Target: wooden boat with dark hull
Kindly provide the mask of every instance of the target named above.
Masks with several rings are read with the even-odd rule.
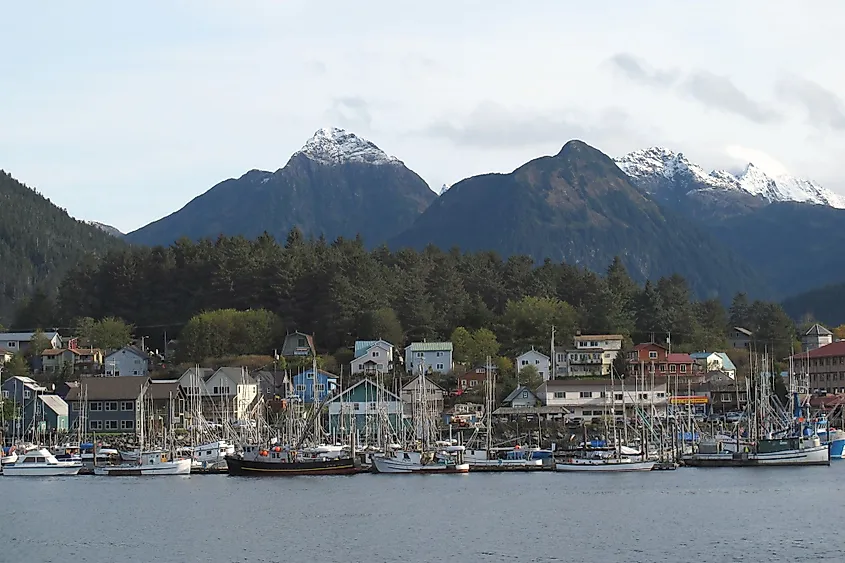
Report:
[[[313,475],[348,475],[360,473],[365,471],[357,458],[313,459],[296,459],[289,461],[281,457],[272,459],[268,456],[264,459],[241,455],[228,455],[225,457],[228,474],[235,476],[290,476]]]

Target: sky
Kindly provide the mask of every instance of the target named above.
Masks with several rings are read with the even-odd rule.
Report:
[[[658,144],[680,152],[706,168],[741,169],[749,160],[769,172],[805,176],[845,194],[845,64],[845,3],[838,1],[793,2],[764,0],[690,2],[610,0],[594,3],[564,0],[523,3],[495,0],[405,2],[156,0],[133,3],[106,1],[6,2],[0,36],[0,167],[81,219],[99,221],[129,232],[176,210],[217,183],[252,169],[277,170],[319,127],[342,126],[370,140],[421,175],[434,190],[478,173],[510,171],[536,156],[557,153],[569,139],[581,139],[612,156]]]

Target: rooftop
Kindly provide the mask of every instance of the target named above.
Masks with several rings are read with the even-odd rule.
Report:
[[[140,395],[142,390],[147,383],[147,378],[136,376],[120,376],[116,377],[85,377],[80,380],[80,386],[70,389],[66,398],[67,401],[78,401],[87,394],[87,400],[136,400]]]
[[[845,356],[845,341],[840,341],[838,342],[834,342],[818,348],[814,350],[797,354],[793,356],[793,359],[819,358],[828,357]]]
[[[414,352],[439,351],[453,351],[453,344],[450,342],[414,342],[408,346],[407,350]]]
[[[667,363],[693,363],[693,358],[689,354],[683,353],[671,353],[667,355]]]
[[[827,329],[819,324],[814,324],[805,334],[805,336],[832,336],[832,332]]]
[[[591,335],[592,334],[582,334],[580,335],[576,335],[574,339],[581,339],[604,340],[622,340],[625,338],[621,335],[615,334]]]
[[[0,341],[12,341],[27,342],[31,341],[36,332],[4,332],[0,334]],[[43,334],[48,340],[52,340],[59,332],[52,331],[50,332],[44,332]]]

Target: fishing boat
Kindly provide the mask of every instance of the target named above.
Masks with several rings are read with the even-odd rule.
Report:
[[[300,452],[276,445],[267,448],[252,445],[244,447],[242,452],[224,456],[229,475],[244,476],[250,475],[257,476],[336,475],[346,475],[359,473],[363,471],[360,462],[355,456],[345,457],[312,456],[306,457]]]
[[[647,460],[636,460],[630,457],[609,455],[605,452],[596,451],[588,455],[566,458],[555,463],[555,471],[573,472],[575,471],[582,472],[589,471],[608,472],[652,471],[657,461]]]
[[[706,443],[701,443],[696,453],[683,457],[685,465],[697,467],[737,467],[760,466],[801,466],[830,465],[830,451],[829,446],[822,444],[818,436],[813,436],[807,439],[800,437],[789,437],[758,440],[756,444],[745,451],[738,452],[724,451],[721,441],[714,444]]]
[[[3,466],[3,474],[6,476],[54,476],[77,475],[84,465],[79,461],[59,461],[47,448],[38,448],[40,449],[31,450],[19,456],[15,462]]]
[[[470,464],[463,461],[462,455],[464,451],[464,446],[446,446],[441,452],[427,451],[422,452],[399,450],[392,450],[380,455],[373,455],[372,460],[375,473],[400,473],[404,474],[413,473],[437,473],[441,474],[452,473],[468,473],[470,469]]]
[[[104,476],[143,476],[166,475],[189,475],[192,462],[190,458],[178,458],[169,456],[166,452],[159,450],[155,451],[147,451],[140,454],[137,462],[116,465],[94,466],[94,474]]]

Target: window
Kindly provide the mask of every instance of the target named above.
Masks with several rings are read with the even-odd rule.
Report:
[[[669,372],[671,373],[675,373],[677,368],[676,364],[670,364],[669,367]]]
[[[526,390],[525,389],[522,393],[522,398],[528,399],[528,391]]]
[[[554,394],[554,398],[559,399],[564,399],[565,397],[565,392],[555,392]]]
[[[443,363],[440,363],[436,364],[436,369],[438,370],[442,370],[444,369],[444,365]]]
[[[540,360],[538,359],[536,360],[535,361],[535,365],[539,365],[540,364]]]
[[[646,393],[639,393],[639,399],[642,400],[647,400],[648,398],[648,394]]]
[[[686,373],[687,369],[687,365],[685,364],[681,364],[680,367],[680,372],[682,373]]]
[[[424,352],[416,352],[416,356],[419,358],[423,358],[424,356]]]
[[[470,387],[475,387],[477,385],[478,381],[476,380],[470,380]]]
[[[581,391],[580,394],[580,398],[592,398],[593,394],[591,391]]]
[[[102,430],[103,426],[103,421],[97,420],[90,420],[89,423],[89,428],[92,430]]]
[[[314,374],[311,372],[310,371],[307,375],[307,379],[312,379],[314,378]]]
[[[134,421],[132,420],[123,420],[120,422],[120,426],[121,430],[134,430]]]
[[[665,398],[666,396],[666,394],[662,392],[658,392],[656,395],[657,398]]]
[[[317,384],[317,391],[320,392],[325,391],[325,384]]]
[[[443,356],[443,352],[436,352],[436,357],[438,357],[438,358]]]
[[[461,379],[460,382],[461,387],[466,388],[467,386],[467,380],[465,379]]]
[[[356,402],[356,403],[353,404],[353,409],[357,411],[358,410],[360,410],[360,404]]]
[[[9,391],[5,390],[2,391],[2,396],[4,399],[8,399],[9,397]]]
[[[305,391],[305,385],[303,384],[299,384],[297,385],[296,386],[296,391],[301,393]]]
[[[658,355],[656,351],[649,351],[649,358],[652,359],[657,359]]]
[[[660,364],[659,369],[662,372],[666,372],[667,367],[666,364]]]
[[[219,387],[215,387],[217,386],[213,387],[213,394],[219,394]]]
[[[623,394],[621,393],[615,393],[614,395],[614,399],[615,401],[619,401],[623,400]]]
[[[103,410],[102,407],[102,403],[98,401],[96,402],[91,402],[89,405],[89,410],[92,411],[99,411]]]
[[[118,402],[116,401],[106,401],[108,402],[104,402],[104,410],[107,411],[117,411],[118,409]]]
[[[524,366],[528,365],[528,360],[521,360],[521,365]]]
[[[731,394],[729,393],[722,393],[721,396],[721,402],[723,403],[727,403],[731,402]]]
[[[379,351],[373,351],[372,356],[373,357],[379,357],[380,354]]]
[[[364,368],[363,363],[359,363],[358,365],[358,369],[361,371],[363,371]]]
[[[138,375],[138,371],[137,370],[133,370],[133,375]]]
[[[135,409],[135,405],[134,401],[123,401],[121,404],[121,410],[124,411],[132,411]]]
[[[117,430],[118,428],[118,421],[116,420],[109,420],[105,421],[105,429],[108,430]]]
[[[24,392],[24,398],[26,399],[30,399],[31,397],[31,392],[29,389],[25,389]]]
[[[298,344],[296,344],[300,347],[305,347],[306,345],[306,339],[304,338],[298,338]]]
[[[15,348],[17,345],[17,343],[15,342],[8,342],[7,345],[7,347],[11,348]]]

